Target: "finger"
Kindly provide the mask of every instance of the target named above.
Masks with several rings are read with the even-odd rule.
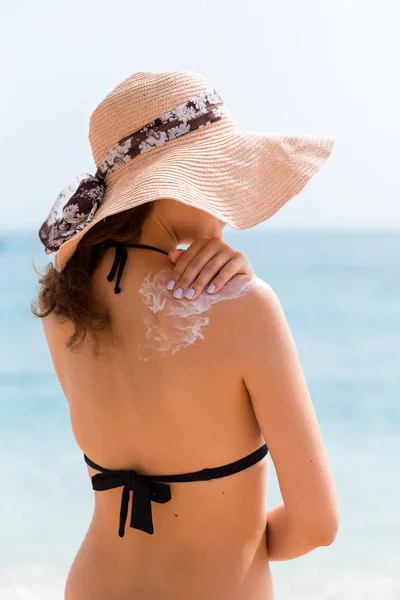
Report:
[[[189,286],[188,296],[184,296],[189,300],[194,300],[206,289],[208,290],[210,285],[215,287],[210,288],[210,293],[218,292],[234,275],[241,274],[256,276],[246,256],[240,252],[233,251],[229,246],[225,246],[224,251],[221,251],[205,264],[198,275]],[[230,267],[224,268],[230,264]],[[182,278],[186,277],[186,273]]]
[[[184,249],[174,249],[176,250],[172,250],[168,255],[168,256],[172,262],[176,263],[177,261],[180,257],[186,250]]]
[[[204,266],[208,262],[219,252],[221,252],[221,246],[227,246],[220,238],[208,238],[202,237],[195,241],[191,245],[178,259],[173,270],[171,271],[170,280],[167,286],[172,292],[179,289],[182,291],[181,297],[183,297],[191,283],[192,283]]]
[[[232,279],[235,275],[240,274],[248,274],[247,270],[243,269],[243,264],[244,264],[242,256],[235,256],[224,265],[215,277],[210,280],[207,285],[207,293],[214,294],[221,290],[226,283]],[[196,285],[196,281],[193,285]]]
[[[200,253],[194,257],[187,267],[177,284],[177,289],[183,290],[181,296],[190,299],[195,299],[204,289],[208,283],[232,257],[234,253],[231,248],[223,245],[221,249],[221,244],[210,244],[202,249]]]
[[[223,262],[219,261],[214,263],[211,261],[209,270],[209,265],[206,266],[192,285],[196,290],[196,296],[204,290],[210,294],[218,293],[226,283],[238,274],[248,274],[248,270],[246,267],[246,260],[241,253],[236,252]]]
[[[174,253],[175,260],[172,262],[176,262],[174,269],[171,271],[171,275],[175,282],[181,277],[187,266],[195,255],[203,248],[206,242],[203,238],[199,238],[192,243],[186,250],[180,249],[178,250],[182,250],[181,254],[177,257]],[[173,250],[171,254],[179,251],[177,250]]]
[[[209,286],[212,281],[220,272],[223,267],[233,259],[233,252],[229,251],[220,252],[204,265],[204,266],[200,271],[198,275],[191,284],[189,289],[194,289],[195,291],[191,299],[195,299]]]

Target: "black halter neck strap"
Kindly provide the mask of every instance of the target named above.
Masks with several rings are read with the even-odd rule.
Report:
[[[108,282],[112,282],[117,272],[117,275],[114,289],[114,293],[117,294],[121,292],[120,283],[122,275],[127,259],[128,254],[127,251],[127,247],[134,247],[152,250],[160,252],[168,256],[168,252],[159,248],[150,245],[137,243],[127,243],[110,240],[102,241],[101,244],[109,247],[115,247],[115,255],[113,264],[107,278]]]

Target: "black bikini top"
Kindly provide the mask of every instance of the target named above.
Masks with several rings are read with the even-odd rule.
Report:
[[[267,444],[263,444],[262,446],[250,454],[238,460],[219,467],[205,468],[196,472],[167,475],[145,475],[133,470],[111,470],[100,466],[95,463],[84,454],[84,459],[87,465],[101,472],[91,477],[93,491],[102,491],[123,487],[121,501],[118,536],[124,537],[125,527],[128,511],[130,490],[133,494],[130,523],[130,527],[150,534],[154,533],[151,502],[164,503],[171,501],[171,488],[166,482],[188,482],[209,480],[228,476],[246,469],[263,459],[268,452]],[[125,246],[149,249],[161,252],[168,255],[166,251],[144,244],[126,244],[110,240],[102,243],[116,248],[114,262],[107,278],[111,283],[118,268],[118,272],[114,292],[121,293],[119,285],[124,267],[127,259],[127,251]]]
[[[84,454],[85,462],[91,467],[102,472],[91,477],[93,491],[103,491],[123,486],[121,501],[118,536],[124,537],[125,527],[128,511],[130,490],[133,494],[130,523],[130,527],[150,534],[154,534],[152,515],[151,502],[164,503],[171,501],[171,490],[168,484],[162,482],[188,482],[209,480],[228,476],[246,469],[263,459],[268,452],[267,444],[263,444],[262,446],[250,454],[238,460],[219,467],[207,468],[194,472],[168,475],[147,475],[141,474],[134,470],[112,470],[101,467],[92,461]]]

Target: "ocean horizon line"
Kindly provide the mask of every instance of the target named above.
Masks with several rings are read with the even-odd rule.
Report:
[[[261,227],[257,226],[240,230],[233,228],[228,225],[227,231],[231,234],[246,234],[271,233],[275,234],[286,233],[310,233],[317,234],[334,233],[357,234],[363,233],[378,234],[386,233],[395,234],[400,234],[400,225],[392,226],[372,227],[366,226],[354,227],[350,226],[346,227],[326,226],[268,226]],[[31,227],[5,228],[0,228],[0,235],[8,236],[14,234],[37,234],[39,229]]]

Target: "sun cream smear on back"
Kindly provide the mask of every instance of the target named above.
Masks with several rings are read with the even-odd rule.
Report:
[[[142,318],[146,328],[145,344],[138,344],[139,357],[143,360],[148,360],[154,352],[170,352],[174,354],[182,348],[193,344],[199,338],[204,339],[203,330],[210,320],[208,312],[213,304],[242,296],[260,280],[256,277],[250,278],[244,275],[237,275],[227,282],[219,292],[211,294],[204,291],[194,300],[174,298],[171,292],[166,289],[171,273],[171,269],[164,269],[153,276],[153,272],[148,273],[139,290],[144,306],[142,313]],[[163,317],[168,317],[163,328],[160,319],[157,323],[152,315],[161,312]]]

